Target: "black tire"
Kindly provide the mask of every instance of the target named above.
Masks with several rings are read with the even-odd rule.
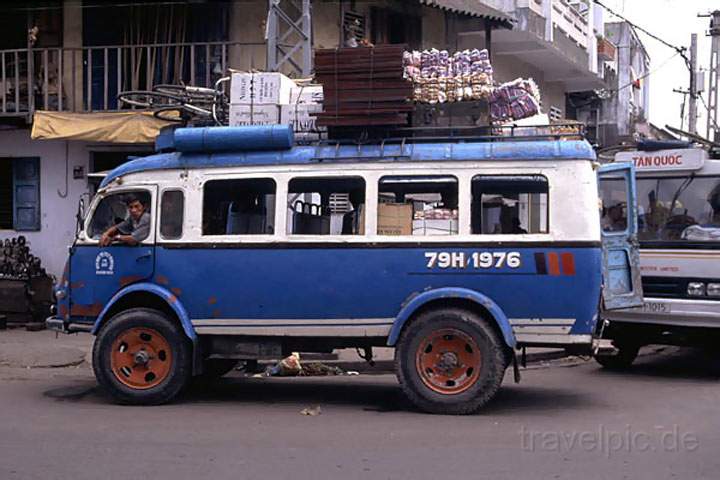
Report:
[[[177,105],[181,105],[185,102],[182,97],[167,93],[151,91],[128,91],[119,93],[117,97],[119,102],[125,104],[136,107],[147,109],[159,108],[160,107]]]
[[[420,409],[428,413],[462,415],[475,413],[495,396],[502,382],[508,363],[507,347],[493,328],[483,319],[472,312],[455,308],[449,308],[429,311],[421,314],[405,327],[398,342],[395,354],[396,372],[398,380],[405,394]],[[420,357],[429,351],[418,352],[427,341],[439,332],[448,330],[458,331],[474,342],[480,357],[480,369],[476,379],[464,390],[457,393],[445,393],[434,390],[423,378],[424,374],[419,371],[418,364]]]
[[[137,405],[155,405],[169,402],[185,387],[191,375],[192,359],[192,349],[190,341],[179,326],[160,311],[144,308],[135,308],[116,314],[100,330],[93,347],[93,369],[98,383],[117,403]],[[150,362],[167,361],[171,364],[162,366],[167,372],[163,380],[148,388],[133,388],[119,379],[123,374],[120,369],[113,371],[111,358],[114,352],[113,343],[133,329],[148,329],[160,335],[169,347],[170,353],[161,353],[155,358],[151,358]]]
[[[594,357],[597,363],[601,365],[605,369],[618,371],[628,369],[637,357],[639,352],[640,346],[632,343],[618,343],[614,345],[617,350],[616,354],[597,355]]]

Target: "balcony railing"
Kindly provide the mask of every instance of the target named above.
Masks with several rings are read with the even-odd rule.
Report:
[[[183,84],[210,87],[226,72],[232,59],[241,56],[244,48],[259,47],[259,43],[221,42],[203,42],[199,43],[179,43],[107,46],[74,48],[51,48],[0,50],[0,117],[29,117],[37,110],[84,112],[119,110],[125,108],[116,101],[117,93],[126,90],[146,90],[157,84]]]

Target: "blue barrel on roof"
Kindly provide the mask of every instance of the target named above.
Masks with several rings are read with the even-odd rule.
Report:
[[[266,126],[219,127],[187,128],[182,128],[174,130],[174,146],[176,151],[183,152],[201,152],[205,153],[218,152],[272,150],[284,150],[292,148],[294,140],[293,128],[288,125],[268,125]]]

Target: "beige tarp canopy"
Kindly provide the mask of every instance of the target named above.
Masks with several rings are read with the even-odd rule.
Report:
[[[153,117],[152,112],[140,111],[120,112],[80,113],[45,111],[37,111],[34,116],[31,138],[46,140],[56,139],[77,140],[112,143],[153,143],[161,128],[171,123]]]

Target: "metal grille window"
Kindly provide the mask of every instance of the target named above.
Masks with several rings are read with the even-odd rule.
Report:
[[[161,210],[160,233],[163,239],[177,239],[182,236],[184,211],[184,192],[177,190],[163,191],[161,202]]]

